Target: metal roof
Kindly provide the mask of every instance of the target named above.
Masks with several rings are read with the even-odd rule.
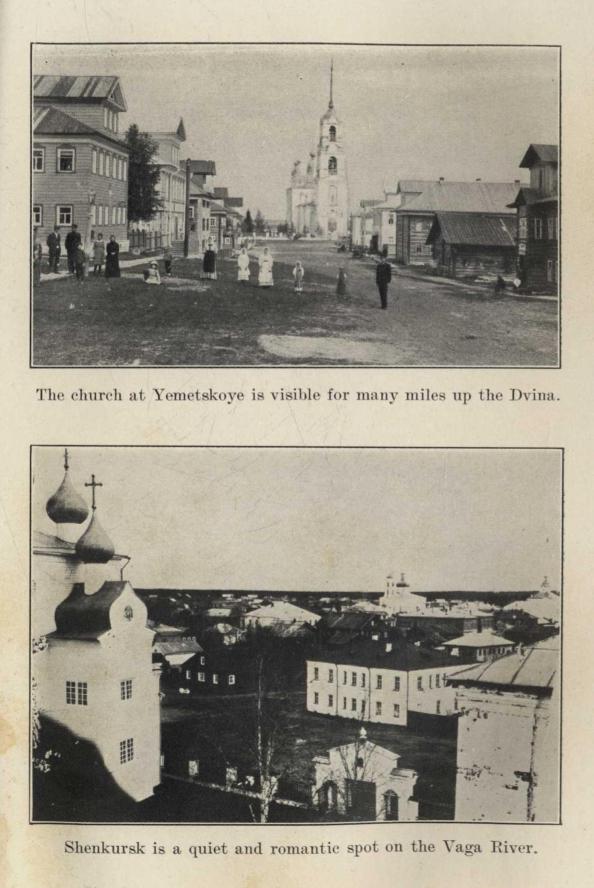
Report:
[[[463,653],[458,657],[453,657],[449,651],[431,649],[400,641],[393,642],[392,649],[387,651],[385,641],[364,640],[359,642],[354,642],[348,650],[329,650],[313,653],[307,658],[312,662],[326,662],[337,665],[348,665],[382,669],[393,669],[402,671],[419,670],[461,665],[470,660],[470,656]]]
[[[461,245],[500,247],[515,248],[515,243],[514,231],[516,218],[512,215],[503,216],[488,215],[477,213],[460,213],[438,212],[427,238],[427,243],[432,243],[441,235],[446,243]]]
[[[543,162],[558,163],[558,146],[553,144],[536,144],[532,143],[527,150],[519,165],[522,168],[529,168],[538,162]]]
[[[457,182],[432,182],[425,187],[422,193],[395,211],[399,213],[414,213],[457,212],[503,214],[510,214],[509,204],[515,199],[519,187],[519,183]]]
[[[108,100],[118,106],[120,110],[127,111],[127,106],[121,90],[118,77],[113,75],[34,75],[34,99],[42,99],[46,98],[62,100],[76,101],[85,100],[93,102]]]
[[[443,645],[454,647],[458,646],[472,648],[506,646],[513,647],[514,642],[489,632],[472,632],[463,635],[451,640],[445,641]]]
[[[552,689],[559,666],[560,655],[556,645],[552,644],[548,647],[534,647],[525,652],[518,652],[456,672],[450,679],[454,684],[475,685],[491,685],[500,687],[546,691]]]

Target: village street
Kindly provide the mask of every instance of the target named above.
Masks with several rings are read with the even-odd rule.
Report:
[[[145,285],[143,278],[144,265],[124,266],[121,278],[88,277],[81,284],[74,279],[44,281],[35,289],[33,365],[276,365],[495,366],[551,366],[557,362],[557,304],[553,301],[523,301],[510,296],[496,297],[488,290],[426,280],[421,276],[394,269],[387,312],[381,311],[375,281],[375,263],[370,259],[353,259],[328,242],[305,240],[269,242],[274,261],[274,288],[258,289],[255,252],[252,256],[250,284],[237,284],[235,259],[219,258],[217,281],[202,281],[200,259],[174,260],[173,280],[163,277],[159,287]],[[305,267],[304,293],[294,294],[292,270],[297,258]],[[347,297],[336,297],[336,277],[341,264],[347,273]]]

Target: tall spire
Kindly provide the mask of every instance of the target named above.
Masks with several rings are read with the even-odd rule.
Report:
[[[333,59],[331,59],[330,74],[330,92],[329,105],[329,109],[334,109],[333,96]]]

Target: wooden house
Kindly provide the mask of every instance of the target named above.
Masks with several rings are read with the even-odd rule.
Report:
[[[432,257],[435,265],[441,273],[454,278],[474,277],[478,274],[509,275],[514,269],[516,248],[515,237],[515,220],[509,215],[485,215],[478,213],[440,213],[436,214],[427,238],[427,244],[432,246]]]
[[[530,170],[530,185],[520,187],[509,207],[517,210],[517,275],[524,289],[553,293],[557,293],[559,256],[558,233],[558,149],[556,145],[530,144],[519,166]]]
[[[118,76],[74,76],[40,75],[34,77],[33,88],[34,104],[33,127],[33,226],[37,228],[38,239],[43,245],[56,224],[62,228],[62,240],[72,224],[76,224],[85,245],[89,245],[95,232],[103,232],[105,240],[113,233],[123,249],[127,249],[128,171],[129,152],[119,133],[118,117],[127,107]]]

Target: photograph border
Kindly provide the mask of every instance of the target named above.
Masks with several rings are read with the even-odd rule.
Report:
[[[98,41],[30,41],[29,78],[29,267],[30,294],[29,305],[29,369],[36,370],[68,369],[109,371],[118,370],[165,370],[188,369],[219,370],[322,370],[462,370],[475,371],[496,370],[523,370],[546,371],[562,369],[563,344],[562,339],[563,232],[562,195],[563,112],[562,79],[563,72],[562,43],[414,43],[321,41]],[[558,177],[558,272],[557,295],[557,360],[555,364],[545,365],[520,364],[502,365],[424,364],[380,364],[306,363],[172,364],[141,363],[137,366],[113,364],[106,365],[86,364],[33,363],[34,335],[33,238],[33,174],[31,161],[33,145],[33,54],[36,46],[74,46],[87,47],[110,46],[242,46],[336,47],[429,48],[543,48],[558,49],[558,148],[559,154]]]
[[[564,703],[563,699],[564,667],[565,505],[565,470],[566,448],[561,446],[494,446],[432,445],[416,446],[394,445],[246,445],[212,444],[186,445],[104,444],[70,443],[34,443],[29,445],[29,611],[27,647],[29,654],[28,685],[29,715],[29,757],[28,768],[29,826],[54,826],[67,825],[78,826],[181,827],[248,827],[252,826],[276,828],[315,827],[353,827],[354,821],[320,822],[280,822],[266,823],[231,821],[101,821],[33,820],[33,809],[32,656],[33,513],[33,455],[35,450],[69,448],[75,449],[226,450],[266,450],[377,451],[469,451],[555,451],[561,456],[559,501],[560,515],[560,603],[561,607],[559,640],[560,644],[559,667],[559,745],[557,761],[559,802],[557,821],[551,822],[430,820],[398,821],[399,828],[406,825],[418,828],[425,824],[456,827],[460,825],[477,827],[492,826],[514,829],[518,827],[563,827],[563,735]],[[393,821],[356,821],[357,825],[393,826]]]

